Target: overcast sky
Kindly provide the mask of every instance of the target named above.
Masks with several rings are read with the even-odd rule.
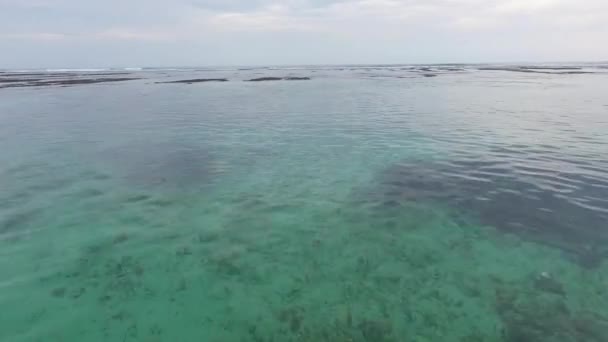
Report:
[[[277,0],[0,0],[0,68],[65,67],[103,67],[305,64],[482,62],[535,61],[593,61],[608,60],[608,0]]]

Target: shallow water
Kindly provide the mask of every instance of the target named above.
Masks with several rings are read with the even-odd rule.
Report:
[[[0,341],[439,341],[608,341],[608,124],[608,72],[597,66],[581,66],[591,74],[554,74],[485,70],[472,66],[430,66],[428,70],[410,66],[361,66],[246,69],[144,70],[133,72],[139,80],[103,84],[0,89],[0,306]],[[156,82],[199,78],[229,78],[229,83],[161,84]],[[265,76],[313,78],[307,81],[241,82]]]

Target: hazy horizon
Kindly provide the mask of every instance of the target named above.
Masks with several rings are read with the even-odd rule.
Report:
[[[131,69],[197,69],[201,68],[206,69],[237,68],[289,68],[330,67],[341,67],[345,66],[350,67],[370,67],[377,66],[384,67],[409,65],[413,66],[454,65],[503,65],[507,66],[544,65],[563,65],[574,66],[604,64],[608,63],[608,60],[603,60],[593,61],[513,61],[473,62],[447,62],[425,63],[336,63],[324,64],[320,63],[314,64],[282,64],[228,65],[115,65],[111,66],[103,65],[96,65],[73,67],[75,66],[62,66],[48,67],[44,66],[38,67],[4,68],[0,66],[0,70],[22,71],[35,70],[103,70],[114,69],[118,70]]]

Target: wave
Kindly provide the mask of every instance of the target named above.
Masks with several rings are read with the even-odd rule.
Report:
[[[97,72],[108,71],[111,69],[97,68],[78,68],[70,69],[72,68],[67,68],[65,69],[46,69],[44,70],[48,73],[63,72]]]

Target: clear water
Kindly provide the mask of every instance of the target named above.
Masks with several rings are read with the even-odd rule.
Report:
[[[439,70],[436,77],[423,77],[406,69],[393,66],[324,68],[225,70],[137,70],[138,81],[97,85],[0,89],[0,330],[1,341],[382,341],[510,341],[608,341],[608,328],[608,74],[598,66],[593,74],[559,75],[487,70]],[[313,80],[251,83],[240,80],[271,75],[311,76]],[[229,83],[159,84],[155,81],[227,76]]]

